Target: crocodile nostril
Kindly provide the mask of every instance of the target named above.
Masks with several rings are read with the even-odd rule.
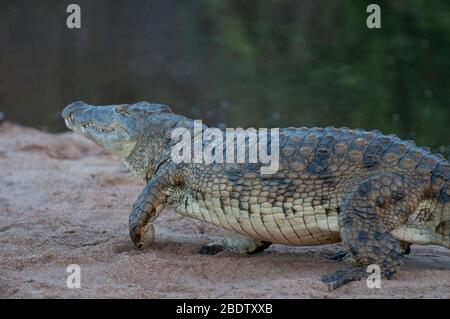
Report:
[[[78,110],[85,108],[87,106],[84,102],[78,101],[73,103],[72,103],[65,107],[61,114],[61,116],[65,119],[73,119],[73,113]]]
[[[67,119],[68,119],[71,114],[72,114],[72,110],[71,110],[68,105],[61,113],[62,118]]]

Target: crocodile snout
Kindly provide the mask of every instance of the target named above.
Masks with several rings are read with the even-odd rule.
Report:
[[[85,109],[89,108],[89,107],[86,103],[79,101],[72,103],[64,108],[64,109],[61,114],[64,119],[70,119],[73,114],[82,110]]]
[[[71,104],[66,107],[62,112],[62,116],[66,123],[69,128],[73,129],[73,127],[87,127],[93,125],[97,128],[101,130],[110,130],[114,128],[117,123],[117,121],[115,109],[115,105],[99,106],[93,106],[80,101]]]

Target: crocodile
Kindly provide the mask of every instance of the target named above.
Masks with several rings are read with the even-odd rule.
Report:
[[[242,254],[261,252],[272,244],[297,245],[321,245],[342,242],[346,251],[335,259],[346,259],[345,266],[320,278],[332,290],[350,282],[367,278],[369,265],[378,265],[382,278],[391,279],[398,270],[404,254],[408,252],[411,244],[428,245],[432,244],[450,248],[450,163],[442,155],[432,153],[428,148],[416,146],[413,141],[404,141],[394,135],[384,135],[380,131],[331,127],[323,128],[279,128],[279,168],[274,174],[260,174],[261,163],[176,163],[170,155],[175,142],[170,133],[177,127],[193,131],[194,120],[173,113],[167,105],[144,103],[94,106],[81,102],[75,102],[65,107],[62,114],[68,128],[74,130],[120,157],[131,172],[144,182],[145,186],[133,206],[129,217],[129,228],[131,240],[137,248],[146,248],[155,241],[154,223],[163,207],[173,206],[178,214],[210,223],[235,233],[228,237],[207,244],[200,249],[199,253],[214,255],[222,250]],[[224,142],[223,148],[231,147]]]

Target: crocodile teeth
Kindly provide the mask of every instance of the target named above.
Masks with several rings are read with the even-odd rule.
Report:
[[[66,126],[69,126],[69,120],[67,119],[65,119],[65,122]]]
[[[82,133],[85,133],[85,128],[83,125],[81,128]]]

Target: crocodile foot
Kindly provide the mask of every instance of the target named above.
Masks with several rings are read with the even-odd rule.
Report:
[[[362,267],[354,267],[352,268],[348,268],[344,269],[325,275],[321,279],[328,287],[329,291],[335,290],[343,285],[352,281],[358,281],[367,276],[367,274]]]
[[[249,255],[261,252],[268,248],[272,243],[263,241],[243,236],[235,235],[208,244],[202,247],[199,252],[200,254],[209,255],[214,255],[222,251],[245,255]]]
[[[201,247],[201,248],[199,251],[200,254],[205,255],[214,255],[224,250],[224,248],[222,245],[215,243],[211,243]]]

